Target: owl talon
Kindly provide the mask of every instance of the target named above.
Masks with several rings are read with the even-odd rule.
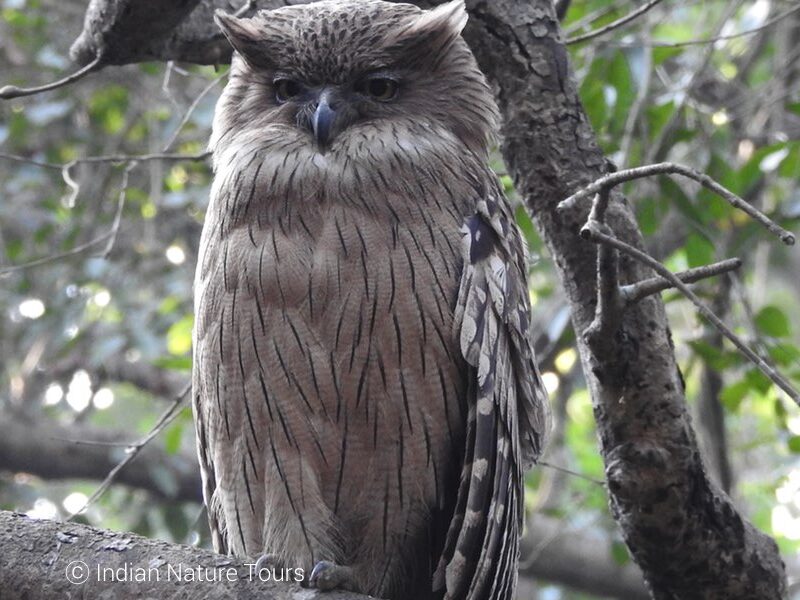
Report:
[[[281,562],[276,554],[269,553],[265,553],[258,558],[255,564],[255,572],[256,574],[260,573],[262,569],[275,570],[281,568]]]
[[[361,592],[360,587],[355,580],[352,568],[345,566],[341,566],[329,561],[319,561],[314,567],[309,579],[309,586],[324,591],[337,590],[345,590],[355,592]]]

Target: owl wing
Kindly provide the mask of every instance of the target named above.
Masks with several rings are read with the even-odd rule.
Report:
[[[522,495],[524,469],[530,467],[541,453],[547,422],[546,394],[535,362],[529,337],[530,305],[527,285],[525,247],[499,183],[492,177],[494,184],[463,227],[462,251],[464,264],[455,314],[455,325],[463,355],[470,367],[469,411],[465,457],[454,514],[434,581],[434,589],[446,589],[445,599],[503,600],[510,598],[516,579],[516,568],[523,513]]]
[[[206,222],[211,223],[202,234],[198,259],[198,270],[194,284],[195,306],[195,320],[193,334],[193,354],[192,395],[198,457],[202,479],[204,499],[213,546],[218,553],[228,554],[231,549],[228,540],[228,524],[217,492],[219,474],[215,462],[215,449],[219,447],[220,413],[213,410],[214,397],[219,402],[220,378],[220,361],[209,361],[207,352],[216,342],[214,334],[219,331],[225,313],[222,303],[225,297],[224,288],[225,276],[218,271],[220,262],[212,259],[221,252],[219,235],[211,235],[207,232],[217,231],[216,216],[213,211],[207,211]]]
[[[209,430],[206,424],[200,396],[195,390],[193,404],[196,429],[198,454],[203,486],[203,493],[214,550],[221,554],[228,554],[229,550],[227,540],[227,528],[224,514],[215,494],[217,488],[216,473],[211,456],[211,449],[208,442]]]

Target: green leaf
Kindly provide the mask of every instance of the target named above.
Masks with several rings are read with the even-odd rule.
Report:
[[[723,389],[720,394],[720,400],[726,408],[732,412],[737,412],[740,406],[750,389],[750,383],[744,380],[741,380]]]
[[[176,422],[165,431],[164,438],[165,451],[170,454],[176,454],[180,448],[184,428],[184,424],[180,422]]]
[[[704,360],[709,367],[717,371],[722,371],[739,363],[741,359],[737,353],[733,352],[726,352],[702,340],[693,340],[689,342],[690,347]]]
[[[607,116],[607,108],[605,96],[603,88],[604,84],[603,62],[605,61],[605,57],[602,59],[596,59],[592,64],[588,74],[581,85],[579,94],[582,102],[593,128],[597,131],[601,131],[606,124]]]
[[[666,124],[670,119],[676,108],[673,100],[664,104],[649,106],[645,111],[648,118],[648,122],[650,130],[651,139],[657,139],[658,135]]]
[[[753,187],[764,175],[761,169],[761,162],[769,155],[779,151],[786,146],[786,142],[779,143],[763,147],[756,149],[746,163],[740,168],[738,173],[739,181],[739,187],[743,195],[747,194]]]
[[[654,65],[659,65],[671,58],[676,56],[682,53],[682,50],[678,48],[660,47],[654,47],[652,53],[653,61]]]
[[[693,233],[688,236],[684,249],[686,256],[688,266],[692,268],[707,265],[714,262],[715,254],[715,247],[709,240],[695,233]]]
[[[783,311],[774,305],[770,305],[761,309],[755,317],[755,323],[758,329],[763,333],[772,337],[784,337],[790,335],[790,326],[789,319]]]
[[[6,241],[5,247],[6,251],[6,255],[10,262],[16,261],[20,256],[24,249],[24,245],[21,239],[11,239]]]
[[[193,318],[192,314],[187,314],[169,328],[167,335],[167,349],[172,355],[181,356],[188,353],[191,349],[192,345],[192,336]]]
[[[154,360],[153,361],[153,365],[159,368],[176,371],[186,372],[191,370],[192,366],[192,360],[191,356],[177,356],[173,357],[160,357]]]
[[[666,177],[659,177],[659,187],[663,193],[663,197],[676,205],[681,213],[688,217],[693,221],[700,224],[705,224],[707,220],[706,216],[695,206],[673,179]]]
[[[792,178],[797,178],[800,174],[800,143],[795,142],[791,144],[791,148],[788,155],[782,160],[777,171],[781,177]]]
[[[716,153],[712,153],[706,172],[710,176],[721,184],[735,193],[740,194],[738,172],[732,168],[730,164],[727,160]]]
[[[771,359],[780,366],[789,366],[800,363],[800,348],[794,345],[786,343],[782,343],[778,345],[769,347],[768,352]]]
[[[769,390],[772,385],[772,381],[757,368],[752,368],[745,375],[745,379],[752,389],[764,394]]]
[[[787,445],[791,453],[800,454],[800,436],[796,435],[789,437]]]
[[[621,135],[626,124],[631,107],[636,97],[636,93],[627,57],[621,52],[616,52],[614,57],[608,66],[606,81],[616,89],[616,99],[614,105],[610,128],[614,135]]]
[[[525,238],[530,250],[533,251],[541,246],[541,242],[537,232],[524,206],[519,206],[515,213],[517,223]]]
[[[627,547],[624,543],[615,540],[611,544],[611,553],[614,560],[618,565],[623,566],[630,562],[630,558]]]
[[[175,540],[182,540],[186,538],[189,533],[191,524],[181,508],[181,506],[175,503],[168,503],[164,510],[164,522]]]

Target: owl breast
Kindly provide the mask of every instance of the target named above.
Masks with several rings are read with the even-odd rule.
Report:
[[[358,569],[371,592],[386,598],[417,580],[421,589],[429,589],[431,573],[452,513],[463,454],[466,418],[466,370],[452,326],[461,273],[460,231],[468,209],[451,198],[452,190],[426,189],[426,203],[394,189],[379,195],[312,190],[300,183],[289,199],[254,194],[246,209],[226,208],[224,187],[219,192],[216,215],[207,219],[197,285],[196,371],[213,438],[232,443],[212,445],[227,455],[217,457],[215,503],[225,519],[230,549],[237,554],[281,553],[287,564],[310,569],[317,560],[329,560]]]

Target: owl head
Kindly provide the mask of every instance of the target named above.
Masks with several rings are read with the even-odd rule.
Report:
[[[373,0],[325,0],[318,2],[263,11],[252,18],[237,18],[217,11],[216,20],[235,50],[230,79],[218,106],[211,146],[216,148],[245,140],[258,140],[287,147],[301,145],[320,153],[346,153],[365,140],[383,144],[414,143],[414,135],[449,137],[466,149],[484,155],[495,128],[497,110],[490,90],[461,34],[468,18],[462,0],[454,0],[426,12],[412,5]],[[394,136],[382,135],[393,130]]]

